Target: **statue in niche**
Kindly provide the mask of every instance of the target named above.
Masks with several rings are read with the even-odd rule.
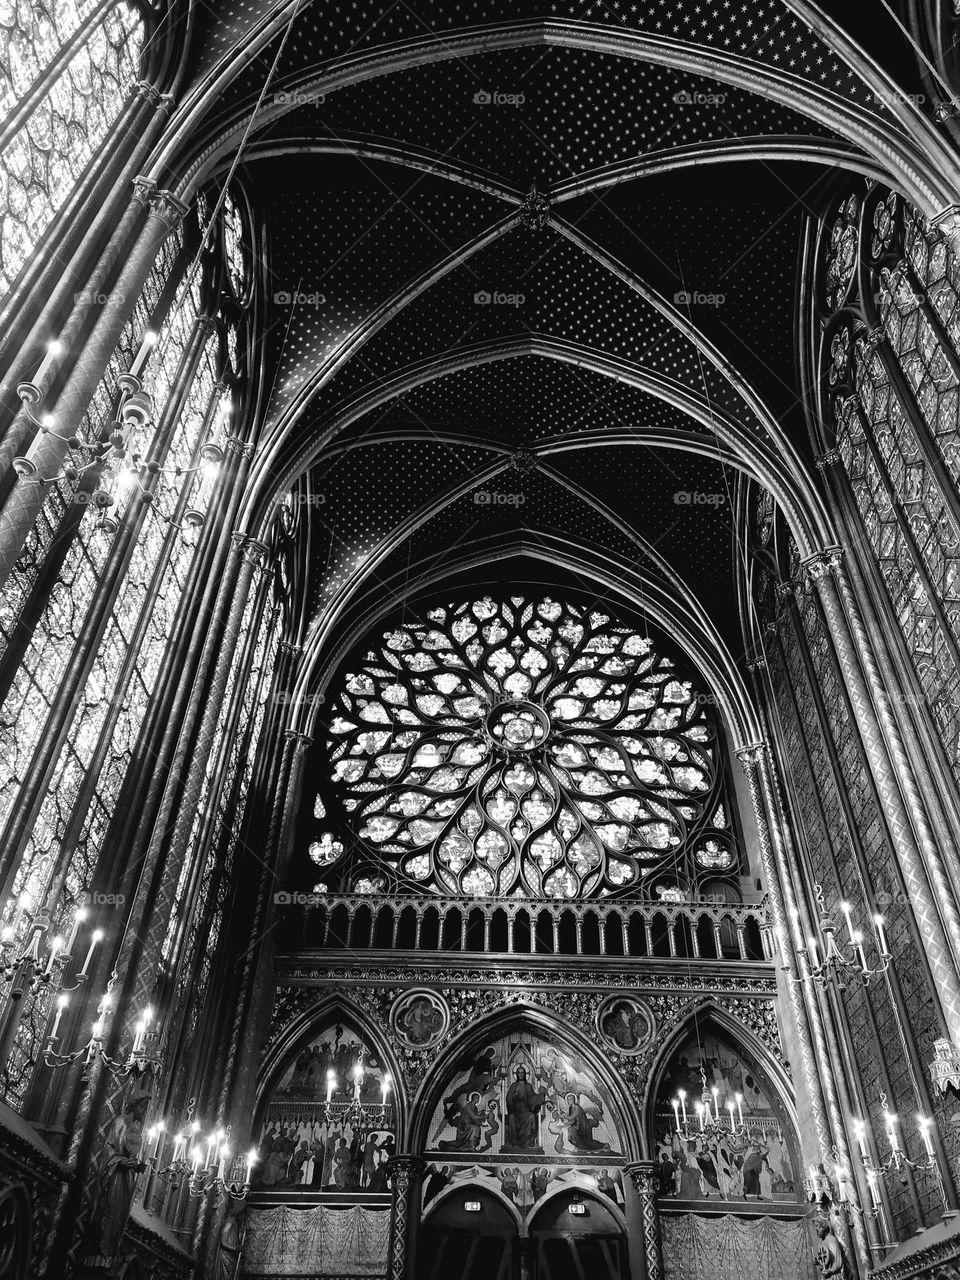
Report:
[[[123,1112],[114,1119],[108,1130],[98,1162],[95,1203],[91,1219],[90,1250],[104,1258],[117,1257],[128,1220],[138,1176],[147,1167],[140,1157],[146,1112],[152,1097],[150,1090],[142,1089],[132,1093],[126,1103]]]
[[[830,1223],[825,1221],[818,1224],[817,1233],[820,1243],[816,1253],[816,1263],[825,1280],[836,1277],[840,1280],[851,1280],[851,1269],[843,1246],[836,1236]]]
[[[526,1069],[521,1066],[516,1069],[514,1081],[507,1091],[506,1104],[505,1150],[538,1150],[538,1129],[539,1113],[546,1099],[545,1090],[537,1090],[528,1082]]]
[[[230,1212],[229,1206],[220,1227],[213,1275],[215,1280],[236,1280],[240,1264],[244,1233],[242,1208],[237,1212]]]

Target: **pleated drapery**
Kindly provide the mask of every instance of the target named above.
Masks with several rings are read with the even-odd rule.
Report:
[[[382,1277],[386,1274],[390,1211],[360,1207],[336,1208],[322,1206],[301,1210],[281,1206],[274,1208],[248,1211],[241,1276],[292,1276]]]
[[[769,1217],[743,1218],[727,1215],[718,1217],[684,1214],[661,1217],[661,1234],[665,1280],[812,1280],[816,1276],[809,1227],[806,1221]]]

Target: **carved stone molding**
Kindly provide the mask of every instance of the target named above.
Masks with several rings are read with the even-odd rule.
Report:
[[[830,546],[802,560],[800,566],[802,571],[809,580],[815,582],[821,581],[830,575],[840,564],[843,558],[843,550],[838,546]]]

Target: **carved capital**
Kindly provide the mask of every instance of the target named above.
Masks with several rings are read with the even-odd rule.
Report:
[[[227,452],[234,454],[242,458],[247,459],[253,455],[254,451],[254,444],[245,442],[234,436],[228,436],[224,442],[224,446]]]
[[[624,1171],[628,1174],[635,1189],[640,1196],[651,1197],[657,1194],[658,1184],[657,1165],[651,1161],[640,1161],[624,1166]]]
[[[734,749],[735,753],[745,769],[755,769],[760,765],[766,746],[763,740]]]
[[[278,647],[281,652],[292,657],[299,657],[303,651],[303,646],[284,640],[280,640]]]
[[[833,448],[825,452],[815,459],[815,464],[818,470],[825,472],[831,467],[839,464],[842,460],[842,456],[838,448]]]
[[[139,80],[134,87],[135,92],[140,98],[156,107],[162,101],[162,96],[159,90],[152,84],[144,80]]]
[[[155,190],[150,198],[149,203],[151,216],[162,224],[168,231],[173,230],[187,213],[189,206],[177,197],[171,190]]]
[[[295,750],[302,751],[309,747],[313,743],[314,739],[310,736],[298,730],[288,729],[284,731],[284,737],[289,741],[294,743]]]
[[[938,231],[951,246],[956,250],[960,242],[960,205],[954,204],[946,207],[941,211],[930,218],[930,226]]]
[[[818,552],[801,561],[801,569],[810,581],[817,582],[822,581],[832,574],[839,566],[843,558],[843,549],[837,546],[832,546]]]
[[[262,542],[248,535],[236,531],[230,536],[242,559],[250,563],[255,567],[261,564],[269,553],[269,548]]]
[[[751,673],[756,673],[767,669],[767,662],[765,656],[761,656],[747,661],[746,664],[747,670]]]
[[[131,198],[132,200],[145,206],[149,204],[151,198],[156,189],[156,182],[143,176],[136,176],[132,182],[133,190]]]

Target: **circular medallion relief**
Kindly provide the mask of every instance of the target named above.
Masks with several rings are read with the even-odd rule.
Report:
[[[422,1050],[432,1047],[444,1036],[449,1026],[450,1014],[447,1004],[436,992],[428,989],[417,989],[403,993],[393,1004],[390,1016],[392,1030],[399,1041],[407,1047]]]
[[[655,1021],[647,1005],[636,996],[616,994],[605,999],[597,1011],[596,1024],[598,1034],[607,1047],[620,1054],[633,1055],[641,1053],[649,1044],[655,1033]]]

